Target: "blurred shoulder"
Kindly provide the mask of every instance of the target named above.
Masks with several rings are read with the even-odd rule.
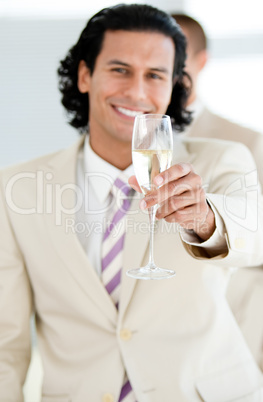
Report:
[[[32,159],[28,161],[18,163],[1,169],[0,174],[1,180],[5,181],[9,179],[13,176],[18,174],[22,174],[26,172],[28,174],[32,173],[36,173],[40,168],[44,170],[47,169],[52,168],[53,165],[57,165],[59,168],[59,164],[61,164],[65,161],[76,158],[79,149],[83,142],[83,137],[79,140],[68,148],[63,149]]]
[[[197,153],[209,152],[218,153],[225,152],[229,150],[249,150],[244,144],[239,142],[221,139],[215,138],[195,137],[197,138],[184,137],[180,139],[184,145],[190,153],[194,153],[199,152]]]
[[[225,140],[210,138],[191,138],[181,138],[181,141],[187,152],[190,156],[191,154],[190,159],[195,163],[201,164],[209,168],[210,165],[214,165],[217,163],[222,163],[234,165],[234,164],[238,165],[242,164],[248,167],[254,167],[254,160],[250,151],[247,146],[242,143],[234,141]]]
[[[192,125],[191,129],[196,130],[198,129],[203,131],[205,137],[208,136],[233,141],[238,141],[242,142],[256,138],[263,138],[263,134],[246,126],[236,122],[232,120],[217,114],[213,112],[206,107],[202,111]],[[202,136],[202,132],[200,130],[200,136]]]

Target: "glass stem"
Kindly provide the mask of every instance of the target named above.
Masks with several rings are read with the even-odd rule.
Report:
[[[154,260],[154,238],[155,218],[157,209],[157,205],[153,205],[155,206],[149,208],[148,211],[149,215],[150,231],[150,235],[149,254],[149,260],[148,264],[152,269],[156,268],[156,266]]]

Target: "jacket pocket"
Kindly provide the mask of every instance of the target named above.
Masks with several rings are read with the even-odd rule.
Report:
[[[222,372],[210,374],[201,378],[196,381],[196,388],[204,402],[229,402],[233,401],[238,402],[246,401],[255,402],[261,402],[263,394],[263,378],[262,374],[254,361],[250,360],[231,367]]]
[[[69,396],[65,395],[42,395],[41,402],[72,402],[71,398]]]

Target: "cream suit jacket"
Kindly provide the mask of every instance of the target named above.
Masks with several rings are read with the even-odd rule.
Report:
[[[261,310],[257,307],[263,304],[263,266],[234,271],[234,275],[230,279],[227,291],[227,299],[253,355],[262,371],[263,371],[263,322]],[[251,152],[255,160],[258,171],[258,178],[263,190],[263,134],[234,123],[213,113],[205,107],[198,117],[193,122],[187,130],[187,137],[219,138],[220,139],[240,142],[247,146]]]
[[[155,258],[159,265],[176,270],[176,278],[158,281],[142,281],[126,277],[125,272],[146,262],[148,255],[149,232],[145,230],[148,214],[139,211],[138,200],[134,200],[128,220],[125,244],[119,313],[114,306],[73,231],[67,229],[67,219],[74,219],[76,206],[76,166],[77,154],[83,140],[69,149],[3,171],[1,175],[0,238],[1,283],[0,322],[1,326],[0,345],[0,402],[22,402],[22,388],[30,358],[30,337],[29,320],[31,312],[35,311],[39,346],[42,356],[44,372],[42,402],[85,402],[116,401],[121,389],[125,367],[138,402],[195,402],[262,401],[262,376],[249,351],[233,318],[224,296],[230,266],[246,266],[263,261],[262,230],[255,227],[258,218],[255,206],[257,191],[253,172],[255,168],[253,160],[244,146],[232,143],[186,139],[175,143],[174,163],[181,161],[191,162],[203,179],[211,206],[219,212],[225,224],[227,245],[221,253],[210,259],[205,251],[182,242],[176,226],[160,221],[155,235]],[[249,217],[249,222],[243,215],[244,210]]]

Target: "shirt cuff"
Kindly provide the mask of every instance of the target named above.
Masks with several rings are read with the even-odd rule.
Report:
[[[213,234],[208,240],[204,241],[192,230],[187,230],[183,228],[180,228],[180,232],[182,240],[186,243],[192,246],[195,246],[203,248],[212,256],[216,255],[221,254],[227,251],[227,243],[225,237],[226,232],[224,223],[222,218],[215,208],[207,197],[207,201],[213,212],[215,216],[215,222],[216,228]]]

